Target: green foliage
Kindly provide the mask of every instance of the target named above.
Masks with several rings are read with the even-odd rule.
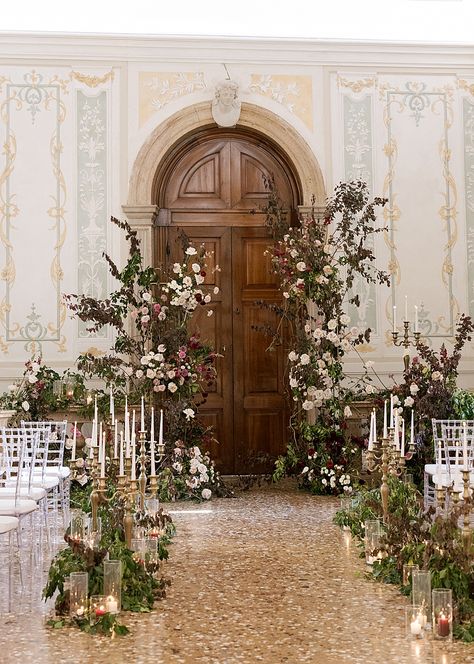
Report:
[[[82,631],[91,634],[99,634],[112,637],[113,635],[123,636],[129,633],[129,628],[119,622],[117,615],[108,613],[98,617],[91,623],[88,617],[82,618],[70,618],[66,617],[59,619],[55,618],[47,621],[47,625],[55,629],[60,629],[64,627],[77,627]]]
[[[456,419],[467,420],[474,420],[474,392],[458,388],[454,390],[452,397],[453,402],[454,416]]]
[[[370,576],[379,581],[399,585],[402,593],[409,594],[410,587],[401,585],[403,564],[408,563],[418,564],[421,569],[430,569],[433,588],[451,588],[456,609],[455,618],[458,624],[455,630],[455,636],[469,642],[473,638],[472,629],[474,614],[474,557],[466,548],[458,523],[463,507],[459,506],[452,508],[448,516],[436,515],[433,509],[423,512],[422,498],[414,486],[391,477],[389,481],[389,519],[384,525],[384,535],[381,546],[382,559],[375,562]],[[337,511],[334,520],[339,526],[349,526],[353,535],[362,543],[364,536],[363,524],[365,519],[382,518],[382,506],[379,489],[360,491],[353,496],[350,508]]]

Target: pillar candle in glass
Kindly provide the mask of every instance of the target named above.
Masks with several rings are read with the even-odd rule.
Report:
[[[423,639],[425,631],[426,617],[421,606],[410,606],[405,608],[405,634],[408,639]]]
[[[70,527],[70,535],[71,539],[77,542],[81,541],[85,538],[86,524],[88,518],[87,514],[80,510],[71,510]]]
[[[423,608],[423,610],[427,617],[427,626],[430,622],[431,618],[431,574],[429,570],[412,570],[412,601],[414,606],[419,606]]]
[[[70,582],[70,618],[81,618],[85,616],[87,612],[88,582],[88,572],[75,572],[70,574],[69,578]]]
[[[381,523],[379,520],[366,520],[364,525],[365,533],[365,545],[366,563],[369,565],[373,565],[380,551],[382,532],[383,534]]]
[[[441,640],[452,640],[452,624],[453,620],[452,603],[452,589],[433,589],[432,594],[432,600],[433,638]]]
[[[106,597],[108,613],[119,613],[121,609],[121,597],[122,575],[122,565],[120,560],[104,560],[104,594]]]

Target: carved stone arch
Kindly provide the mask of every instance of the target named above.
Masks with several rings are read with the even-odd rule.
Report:
[[[155,128],[141,148],[135,160],[132,170],[127,206],[148,205],[153,203],[153,189],[156,172],[171,147],[187,135],[202,128],[215,126],[211,113],[211,104],[207,101],[186,108],[177,112]],[[294,166],[302,188],[302,205],[310,205],[312,196],[315,196],[317,205],[325,205],[326,193],[322,173],[316,158],[307,142],[287,121],[265,108],[243,102],[239,121],[236,128],[248,128],[266,136],[279,146]]]

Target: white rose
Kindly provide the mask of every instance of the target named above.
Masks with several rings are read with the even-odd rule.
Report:
[[[302,405],[303,409],[307,411],[314,409],[314,403],[311,401],[307,401],[309,400],[305,401],[304,401]]]
[[[333,269],[328,265],[325,265],[323,269],[324,274],[327,275],[327,276],[332,274],[333,273]]]
[[[151,379],[155,378],[155,371],[151,369],[147,369],[147,370],[146,374],[147,378]]]
[[[296,264],[296,266],[297,270],[301,272],[305,271],[306,269],[306,265],[304,261],[301,261]]]
[[[328,323],[327,326],[329,330],[334,330],[337,326],[337,322],[335,319],[331,319]]]
[[[147,302],[151,300],[151,294],[148,292],[144,292],[142,295],[142,299]]]
[[[174,382],[170,382],[169,384],[168,382],[168,390],[172,393],[176,392],[177,388],[178,389],[176,384]]]
[[[28,401],[27,402],[26,400],[22,402],[22,407],[24,411],[28,411],[30,407]]]
[[[172,270],[175,274],[179,274],[181,270],[181,265],[178,263],[174,263]]]
[[[393,397],[393,404],[396,405],[400,404],[399,396],[395,395]]]
[[[413,396],[416,395],[419,390],[419,387],[415,384],[417,383],[412,383],[410,386],[410,392]]]
[[[199,264],[195,263],[192,264],[192,269],[195,273],[199,273],[201,270],[201,266]]]
[[[441,372],[437,371],[434,371],[431,376],[433,381],[440,381],[442,380],[442,376]]]
[[[187,248],[185,252],[188,256],[196,255],[197,254],[197,250],[193,247],[191,246]]]
[[[136,377],[140,379],[142,378],[144,374],[143,370],[139,369],[138,371],[137,369],[135,376],[136,374]]]
[[[290,256],[295,259],[296,257],[297,259],[298,253],[296,249],[292,249],[290,252]]]
[[[347,314],[342,314],[340,317],[340,321],[343,325],[347,325],[349,324],[351,319],[350,318]]]
[[[304,474],[308,472],[309,471],[309,467],[307,466],[305,466],[301,473],[302,474]]]
[[[220,291],[219,292],[219,287],[217,286],[215,286],[213,290],[214,295],[217,295]]]
[[[409,407],[413,406],[414,402],[414,399],[411,397],[407,397],[404,403],[405,407]]]
[[[164,353],[166,350],[166,348],[164,344],[160,344],[157,349],[159,353]]]
[[[310,362],[310,357],[308,354],[304,353],[303,353],[300,358],[300,363],[303,365],[308,365]]]
[[[179,473],[181,473],[182,469],[182,464],[178,461],[172,464],[173,469],[174,469]]]
[[[369,384],[368,386],[367,384],[365,390],[367,394],[374,394],[375,392],[376,391],[374,386]]]
[[[212,493],[210,489],[206,488],[202,490],[201,495],[204,500],[209,500],[211,497]]]
[[[195,417],[195,413],[193,409],[189,408],[183,410],[183,413],[188,421],[193,418]]]
[[[33,384],[37,382],[38,380],[37,376],[32,374],[31,373],[28,377],[29,382]]]
[[[288,356],[289,360],[293,362],[295,362],[298,358],[298,356],[295,351],[291,351]]]
[[[349,406],[345,406],[344,411],[344,417],[346,417],[348,418],[352,416],[352,412],[350,407]]]

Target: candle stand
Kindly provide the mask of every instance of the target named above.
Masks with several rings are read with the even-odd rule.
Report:
[[[399,347],[403,346],[407,350],[411,346],[416,347],[420,339],[421,333],[415,330],[411,335],[409,330],[410,322],[406,320],[403,322],[404,328],[403,335],[399,340],[399,334],[398,330],[392,330],[392,336],[393,342],[395,346]],[[409,355],[405,353],[404,358],[404,363],[405,371],[408,371],[409,367]]]
[[[472,539],[473,537],[472,528],[470,524],[470,517],[472,506],[472,497],[470,489],[470,473],[469,469],[462,469],[463,489],[463,522],[462,535],[465,547],[467,552],[470,552],[472,547]]]

